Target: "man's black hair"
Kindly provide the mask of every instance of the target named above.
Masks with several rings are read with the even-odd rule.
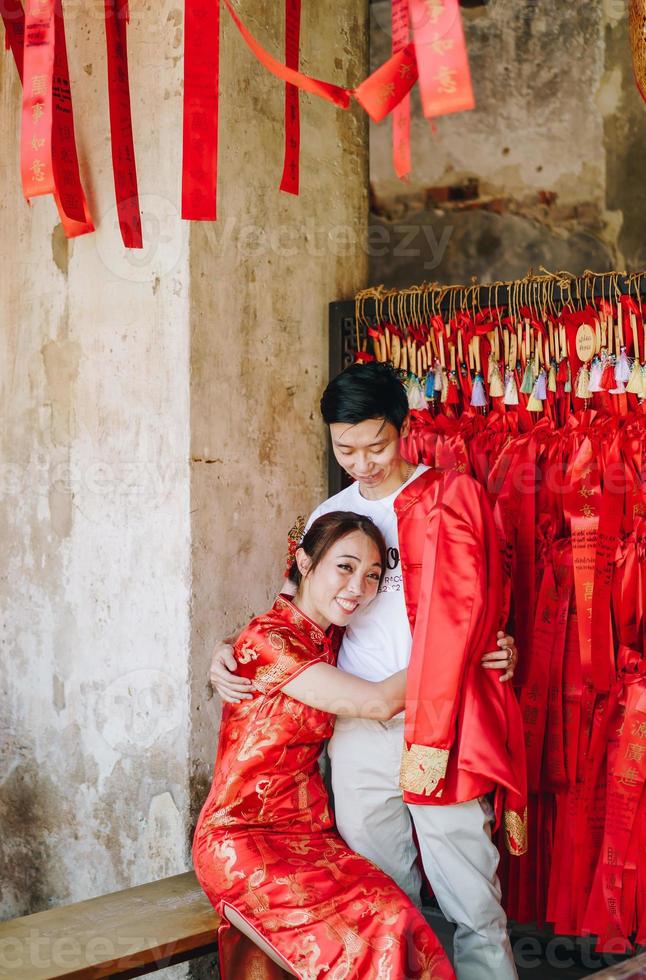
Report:
[[[376,362],[356,363],[350,366],[329,382],[322,396],[320,406],[323,419],[328,425],[339,422],[357,424],[366,420],[383,418],[394,425],[399,432],[409,411],[407,396],[403,384],[390,364]]]

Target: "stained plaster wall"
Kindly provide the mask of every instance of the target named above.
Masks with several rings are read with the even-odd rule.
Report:
[[[474,274],[483,282],[525,275],[529,268],[568,269],[572,272],[643,268],[646,263],[642,226],[646,194],[640,171],[640,149],[646,139],[646,109],[633,82],[629,50],[627,5],[621,0],[562,3],[557,0],[489,0],[488,5],[462,11],[476,99],[476,110],[436,120],[435,132],[421,114],[418,91],[413,94],[412,154],[413,172],[408,182],[398,182],[392,169],[390,123],[371,127],[372,228],[370,237],[371,281],[403,286],[422,281],[468,282]],[[389,3],[377,2],[371,6],[372,59],[377,64],[389,51]]]
[[[306,514],[326,495],[325,442],[318,404],[328,374],[327,303],[338,298],[350,298],[367,280],[366,236],[368,207],[367,124],[356,106],[345,112],[307,95],[301,95],[302,152],[300,197],[277,193],[282,167],[283,85],[267,77],[241,43],[231,24],[225,21],[222,120],[222,193],[217,224],[191,226],[191,506],[193,551],[192,658],[192,799],[194,814],[202,803],[210,777],[218,704],[208,700],[205,678],[213,641],[238,629],[253,615],[267,608],[283,578],[287,532],[299,514]],[[333,9],[321,4],[303,4],[302,70],[340,84],[355,85],[368,71],[367,2],[352,0]],[[256,3],[256,16],[247,17],[248,26],[270,50],[282,49],[282,28],[275,4]]]
[[[324,433],[316,410],[327,367],[326,303],[366,283],[367,163],[364,120],[304,96],[301,197],[278,194],[282,162],[282,86],[258,68],[227,20],[222,25],[222,90],[220,216],[217,225],[181,224],[178,213],[181,156],[182,16],[179,3],[132,3],[129,45],[135,135],[146,244],[144,253],[124,253],[115,222],[106,95],[102,5],[65,4],[81,169],[98,227],[96,235],[66,243],[52,204],[43,198],[28,209],[20,197],[18,155],[20,89],[11,59],[0,59],[0,174],[4,190],[0,204],[2,459],[0,504],[2,648],[2,748],[0,782],[2,916],[18,915],[171,874],[188,868],[191,825],[210,776],[219,719],[204,682],[212,641],[265,606],[280,578],[286,533],[295,515],[312,506],[324,494]],[[367,2],[353,0],[334,12],[305,5],[302,68],[333,81],[355,83],[367,70]],[[272,51],[282,50],[282,28],[274,4],[245,0],[244,19]]]
[[[187,690],[190,588],[188,318],[188,250],[176,208],[179,147],[168,135],[181,130],[181,36],[172,4],[133,4],[131,31],[132,82],[140,180],[147,218],[147,252],[125,256],[115,219],[106,94],[104,32],[98,5],[66,4],[68,41],[81,165],[98,233],[67,243],[51,200],[37,200],[30,209],[21,198],[18,159],[20,88],[12,58],[0,58],[2,133],[0,168],[3,191],[0,203],[2,392],[0,535],[0,607],[2,611],[2,760],[0,794],[3,915],[10,916],[84,898],[184,870],[188,782],[189,704]]]

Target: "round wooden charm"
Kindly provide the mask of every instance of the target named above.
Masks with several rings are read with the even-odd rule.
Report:
[[[594,329],[590,326],[586,324],[582,324],[577,330],[576,339],[576,349],[577,355],[584,364],[593,358],[596,350],[596,337]]]

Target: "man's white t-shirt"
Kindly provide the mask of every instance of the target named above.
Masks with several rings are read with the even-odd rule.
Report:
[[[380,589],[373,601],[353,615],[345,632],[338,658],[338,667],[350,673],[371,681],[380,681],[400,670],[407,668],[409,664],[412,638],[406,610],[402,579],[396,515],[394,508],[395,499],[402,490],[429,468],[420,464],[408,480],[392,494],[379,500],[368,500],[361,496],[358,483],[354,483],[318,506],[309,517],[307,528],[317,517],[335,510],[350,511],[370,517],[384,535],[387,547],[387,569]]]

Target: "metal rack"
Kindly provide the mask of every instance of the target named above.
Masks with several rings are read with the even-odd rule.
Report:
[[[365,292],[377,294],[363,299],[361,320],[357,320],[357,300],[336,301],[329,304],[329,378],[334,377],[353,362],[355,351],[367,341],[367,325],[376,322],[379,314],[392,313],[396,307],[412,317],[421,292],[426,291],[438,313],[446,314],[461,308],[478,309],[490,306],[507,307],[511,303],[520,302],[540,309],[542,294],[547,286],[551,302],[561,306],[567,302],[582,305],[593,299],[616,300],[619,295],[631,295],[635,298],[646,299],[646,273],[600,273],[586,272],[581,276],[573,276],[568,273],[553,274],[541,269],[541,274],[512,282],[447,286],[425,285],[404,290],[378,290]],[[328,486],[330,494],[337,493],[351,482],[336,462],[328,440]]]

